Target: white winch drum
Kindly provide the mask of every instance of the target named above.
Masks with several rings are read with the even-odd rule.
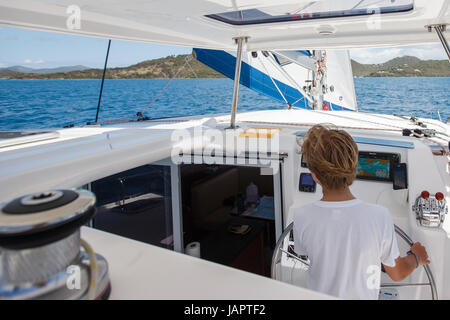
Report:
[[[96,199],[94,194],[85,190],[52,190],[28,195],[0,204],[0,299],[82,299],[86,297],[88,291],[92,289],[90,285],[92,274],[92,256],[81,250],[80,228],[88,222],[94,215],[96,211],[95,206]],[[109,292],[109,280],[107,274],[107,264],[103,257],[94,254],[95,276],[97,280],[97,292],[94,298],[104,298]],[[81,286],[77,291],[67,287],[68,280],[71,276],[68,270],[75,266],[80,270]]]

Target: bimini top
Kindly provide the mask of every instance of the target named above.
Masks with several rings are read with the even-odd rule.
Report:
[[[249,37],[247,47],[249,51],[266,50],[324,49],[365,47],[375,47],[438,42],[436,35],[427,31],[426,26],[432,24],[445,24],[450,22],[450,11],[449,0],[327,0],[313,1],[307,0],[159,0],[148,1],[136,0],[48,0],[0,0],[0,25],[4,26],[56,32],[95,37],[224,50],[235,50],[234,37],[243,36]]]

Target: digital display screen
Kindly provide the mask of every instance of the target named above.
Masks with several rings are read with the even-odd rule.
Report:
[[[407,184],[407,179],[406,164],[404,163],[399,163],[394,166],[393,173],[393,189],[396,190],[403,189],[407,189],[408,185]]]
[[[304,174],[302,173],[300,178],[300,182],[301,186],[315,186],[315,182],[311,174]]]
[[[362,157],[361,155],[358,161],[357,172],[357,176],[366,178],[379,179],[390,179],[390,175],[391,161],[390,159]]]

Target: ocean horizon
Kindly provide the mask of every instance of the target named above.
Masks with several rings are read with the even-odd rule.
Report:
[[[174,79],[163,93],[158,95],[171,79],[105,79],[99,121],[121,118],[136,119],[136,113],[146,110],[145,116],[153,118],[229,113],[231,108],[233,81],[225,78],[206,78],[202,79]],[[50,80],[0,80],[0,131],[57,128],[69,125],[82,125],[95,120],[98,99],[101,83],[101,79],[54,79]],[[447,89],[450,85],[450,77],[406,77],[382,78],[354,77],[355,88],[359,112],[393,114],[440,119],[445,123],[450,115],[450,95]],[[238,105],[238,112],[275,109],[285,109],[286,105],[240,85]],[[296,107],[302,107],[302,101]]]

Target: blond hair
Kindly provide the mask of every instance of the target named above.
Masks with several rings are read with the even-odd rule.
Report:
[[[356,173],[358,160],[358,148],[355,142],[352,138],[346,131],[337,129],[324,125],[314,125],[307,133],[302,146],[301,151],[305,157],[308,167],[317,177],[323,187],[334,190],[341,190],[351,185],[356,177]]]

